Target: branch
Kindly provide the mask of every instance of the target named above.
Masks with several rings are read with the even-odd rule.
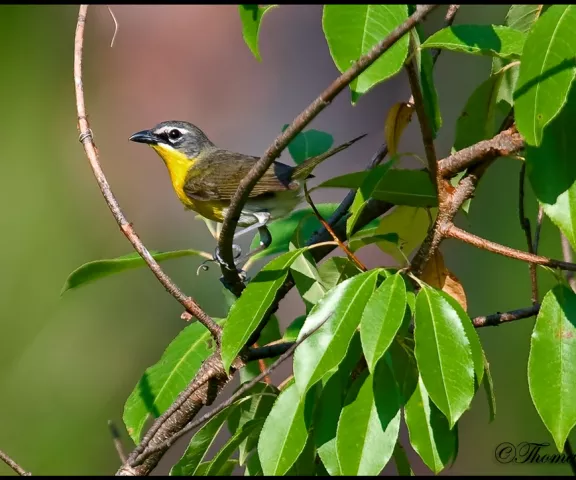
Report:
[[[121,463],[126,463],[126,457],[119,432],[115,424],[109,419],[108,426],[110,431],[114,446],[120,459]]]
[[[250,350],[247,356],[247,362],[249,361],[272,358],[276,357],[283,354],[293,346],[295,342],[283,342],[281,343],[270,344],[262,347],[254,348]]]
[[[487,160],[514,155],[524,148],[524,142],[521,136],[517,131],[515,127],[511,127],[488,140],[481,141],[472,146],[463,149],[444,159],[439,162],[440,173],[445,178],[450,178],[458,173]]]
[[[335,233],[331,227],[324,219],[319,212],[313,202],[309,194],[306,183],[305,182],[303,188],[305,197],[307,201],[312,209],[314,214],[322,225],[331,236],[338,245],[346,254],[352,262],[353,262],[357,265],[359,269],[366,273],[367,269],[365,266],[349,249],[339,238]]]
[[[475,317],[472,321],[475,328],[479,328],[491,326],[497,326],[504,323],[531,317],[538,314],[540,307],[539,303],[527,308],[501,313],[498,313],[486,316]]]
[[[525,216],[524,197],[524,189],[525,177],[526,163],[523,162],[520,170],[519,179],[519,217],[520,223],[525,234],[529,253],[534,254],[533,242],[532,240],[531,225],[529,219]],[[530,262],[529,267],[531,280],[532,294],[532,303],[534,304],[538,303],[538,289],[536,264]]]
[[[454,23],[455,17],[459,10],[460,5],[450,5],[445,18],[444,24],[444,28],[449,27]],[[433,64],[435,64],[438,58],[442,51],[442,49],[436,49],[432,55]]]
[[[0,450],[0,459],[16,473],[21,476],[31,476],[31,473],[24,470],[21,466],[5,453],[4,452]]]
[[[428,13],[435,9],[439,5],[428,5],[420,8],[402,24],[357,61],[345,72],[339,77],[315,100],[299,115],[283,133],[279,135],[240,183],[237,190],[232,199],[223,224],[218,243],[219,251],[228,267],[222,266],[222,274],[226,282],[231,285],[239,284],[240,280],[238,273],[233,267],[232,242],[240,213],[252,189],[274,161],[281,153],[291,140],[301,131],[323,110],[331,103],[334,98],[390,48],[412,28],[424,19]]]
[[[310,331],[306,333],[297,341],[291,344],[289,348],[268,368],[253,379],[245,384],[235,392],[232,396],[209,412],[194,422],[189,424],[162,443],[146,450],[134,461],[132,466],[136,466],[147,458],[148,456],[166,451],[177,440],[187,433],[198,427],[212,418],[239,399],[250,389],[268,375],[287,359],[291,356],[297,347],[324,325],[324,323],[331,317],[327,317]]]
[[[201,308],[191,297],[186,296],[164,272],[143,244],[130,223],[125,218],[105,176],[100,164],[98,152],[93,139],[93,135],[88,122],[84,97],[82,73],[82,61],[85,25],[88,5],[80,5],[74,44],[74,76],[78,122],[78,126],[80,133],[80,141],[83,146],[103,196],[120,228],[135,249],[140,255],[160,282],[171,295],[184,306],[186,310],[208,329],[218,343],[221,329]]]
[[[439,204],[445,203],[447,196],[447,191],[443,185],[443,180],[439,173],[436,153],[434,143],[434,137],[430,123],[424,107],[424,101],[420,85],[419,73],[416,68],[415,64],[416,60],[414,56],[410,54],[410,59],[405,65],[412,93],[413,103],[416,110],[425,151],[428,167],[429,174],[435,186],[439,200]],[[415,50],[414,38],[410,37],[410,53]]]
[[[481,249],[526,262],[540,265],[548,267],[571,271],[576,271],[576,264],[552,259],[518,250],[495,243],[472,234],[461,229],[452,224],[443,232],[445,236],[457,239]]]

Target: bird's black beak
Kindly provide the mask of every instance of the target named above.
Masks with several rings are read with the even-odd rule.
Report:
[[[158,138],[152,131],[148,130],[144,130],[135,133],[131,136],[129,138],[130,141],[147,144],[154,144],[158,143]]]

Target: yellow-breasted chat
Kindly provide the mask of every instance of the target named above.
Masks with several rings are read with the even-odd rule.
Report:
[[[230,151],[218,147],[211,142],[204,132],[191,123],[183,121],[165,121],[148,130],[143,130],[133,134],[128,140],[146,144],[153,148],[162,159],[167,167],[172,185],[177,196],[185,207],[194,211],[207,219],[222,223],[240,182],[260,158]],[[303,192],[303,181],[312,177],[311,172],[322,161],[347,148],[366,135],[362,135],[354,139],[317,156],[308,159],[296,166],[290,166],[275,160],[253,188],[241,212],[238,225],[245,228],[234,235],[235,239],[245,233],[258,229],[261,241],[259,248],[250,252],[249,256],[268,247],[272,240],[269,230],[266,226],[269,221],[284,217],[291,213],[300,202]],[[224,265],[216,248],[215,260]],[[240,254],[239,246],[235,246],[236,256]]]

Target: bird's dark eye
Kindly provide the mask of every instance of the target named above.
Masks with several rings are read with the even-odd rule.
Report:
[[[170,139],[175,140],[181,137],[182,133],[177,129],[171,129],[168,134]]]

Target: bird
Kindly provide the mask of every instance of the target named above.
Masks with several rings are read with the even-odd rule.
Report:
[[[130,141],[148,145],[159,155],[167,168],[172,186],[178,198],[185,208],[193,211],[205,218],[223,224],[232,199],[241,181],[260,158],[223,149],[215,145],[200,128],[186,121],[171,120],[162,122],[149,129],[138,131],[129,137]],[[239,217],[238,226],[245,227],[234,235],[234,239],[256,229],[260,232],[260,246],[249,253],[248,257],[269,247],[273,239],[267,226],[270,221],[286,217],[298,206],[302,198],[304,181],[315,176],[310,173],[322,161],[347,148],[365,136],[365,133],[320,155],[314,156],[293,167],[275,160],[252,189]],[[222,265],[226,265],[217,247],[213,259]],[[241,255],[240,247],[234,245],[235,259]]]

